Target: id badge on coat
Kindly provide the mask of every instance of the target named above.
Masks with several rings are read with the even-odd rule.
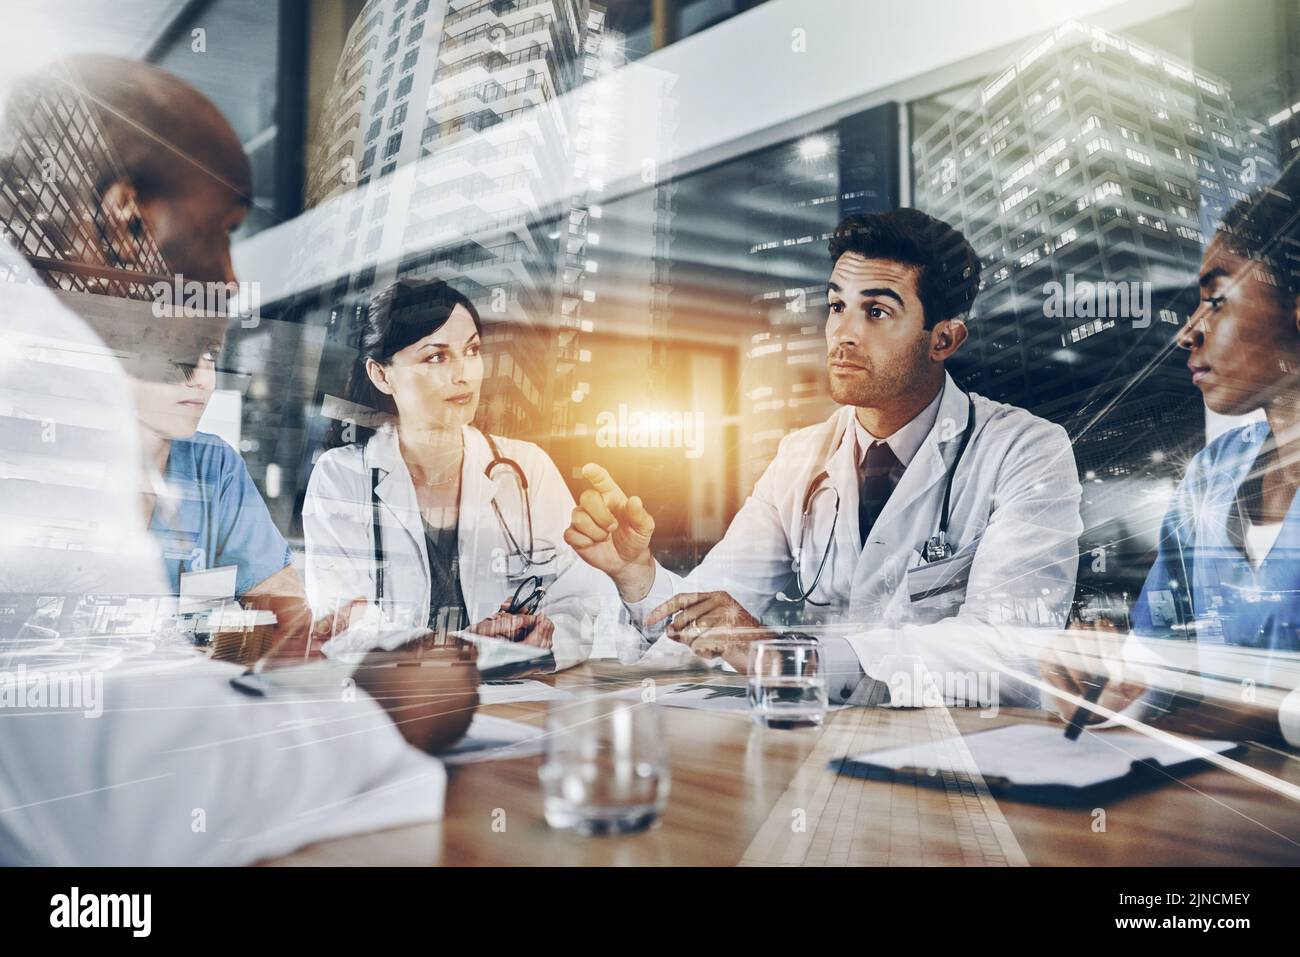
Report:
[[[932,562],[923,562],[910,568],[907,573],[906,584],[909,599],[913,606],[923,606],[927,609],[942,610],[947,614],[949,609],[964,602],[970,571],[977,548],[978,542],[972,542],[948,558]]]

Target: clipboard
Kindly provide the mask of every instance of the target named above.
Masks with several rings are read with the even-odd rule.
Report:
[[[892,748],[834,759],[828,767],[839,773],[866,779],[943,788],[955,780],[978,784],[981,780],[994,797],[1031,803],[1071,807],[1096,806],[1098,802],[1148,789],[1209,766],[1202,754],[1235,755],[1246,750],[1234,742],[1187,739],[1181,748],[1130,730],[1086,731],[1076,742],[1066,740],[1059,725],[1017,724],[907,747]]]

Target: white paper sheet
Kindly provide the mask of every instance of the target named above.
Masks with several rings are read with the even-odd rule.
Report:
[[[912,768],[970,774],[976,770],[985,777],[1004,778],[1017,785],[1059,785],[1083,787],[1126,776],[1135,762],[1152,759],[1165,767],[1193,759],[1208,752],[1221,753],[1235,746],[1227,741],[1191,740],[1178,747],[1133,731],[1086,731],[1075,741],[1066,740],[1061,726],[1025,724],[907,747],[882,750],[854,756],[855,761],[893,769]],[[966,750],[975,764],[973,769],[965,757]],[[959,739],[966,749],[953,746]]]
[[[542,728],[507,719],[486,715],[480,712],[475,715],[467,735],[450,750],[439,755],[445,764],[453,766],[492,760],[519,758],[541,754],[544,748],[544,732]]]
[[[720,683],[682,682],[655,687],[655,703],[667,706],[746,714],[750,712],[746,686]],[[644,689],[638,686],[619,693],[619,697],[641,699],[644,695]],[[828,710],[836,710],[843,705],[831,705]]]
[[[478,687],[480,705],[490,705],[514,702],[568,700],[574,697],[570,692],[556,688],[543,682],[531,679],[505,679],[485,682]]]

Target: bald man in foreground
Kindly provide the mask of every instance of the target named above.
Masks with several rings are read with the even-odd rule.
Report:
[[[322,668],[289,693],[247,694],[231,684],[244,668],[204,658],[185,642],[173,642],[147,610],[168,589],[160,551],[140,508],[147,461],[138,415],[139,379],[124,373],[118,354],[145,364],[160,351],[167,362],[183,361],[196,338],[156,317],[126,332],[101,317],[121,314],[74,277],[109,277],[120,291],[146,268],[150,249],[160,250],[167,267],[199,276],[230,276],[229,229],[247,206],[246,164],[233,133],[202,94],[153,66],[88,56],[63,62],[21,88],[5,107],[4,142],[13,149],[41,125],[34,109],[59,104],[73,112],[89,97],[116,158],[86,197],[63,193],[74,214],[60,223],[99,240],[72,268],[51,259],[70,250],[52,244],[25,247],[30,264],[0,243],[0,335],[8,343],[0,384],[0,457],[10,466],[0,476],[0,593],[16,607],[45,606],[45,595],[72,602],[107,593],[145,611],[134,634],[99,634],[72,627],[51,635],[47,622],[5,620],[0,635],[6,720],[0,748],[0,861],[7,864],[245,864],[341,834],[435,820],[442,814],[446,775],[431,755],[465,734],[477,704],[478,673],[470,654],[411,646],[396,653],[370,655],[351,671]],[[61,301],[33,282],[32,268],[47,284],[84,293]],[[17,194],[21,165],[10,157],[0,172]],[[95,328],[65,307],[71,300],[85,305]],[[50,143],[55,150],[73,150],[78,144]]]

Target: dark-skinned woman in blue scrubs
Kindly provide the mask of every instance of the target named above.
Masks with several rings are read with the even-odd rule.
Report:
[[[1176,335],[1176,346],[1185,351],[1188,373],[1210,411],[1232,417],[1263,415],[1220,434],[1193,458],[1174,493],[1160,527],[1157,556],[1132,611],[1132,635],[1118,653],[1091,649],[1091,657],[1123,661],[1124,680],[1111,679],[1100,699],[1104,707],[1168,727],[1238,738],[1261,735],[1300,744],[1300,668],[1300,485],[1300,167],[1293,165],[1280,180],[1233,206],[1206,247],[1198,277],[1200,304]],[[1054,686],[1081,696],[1090,676],[1057,658],[1045,672]]]

